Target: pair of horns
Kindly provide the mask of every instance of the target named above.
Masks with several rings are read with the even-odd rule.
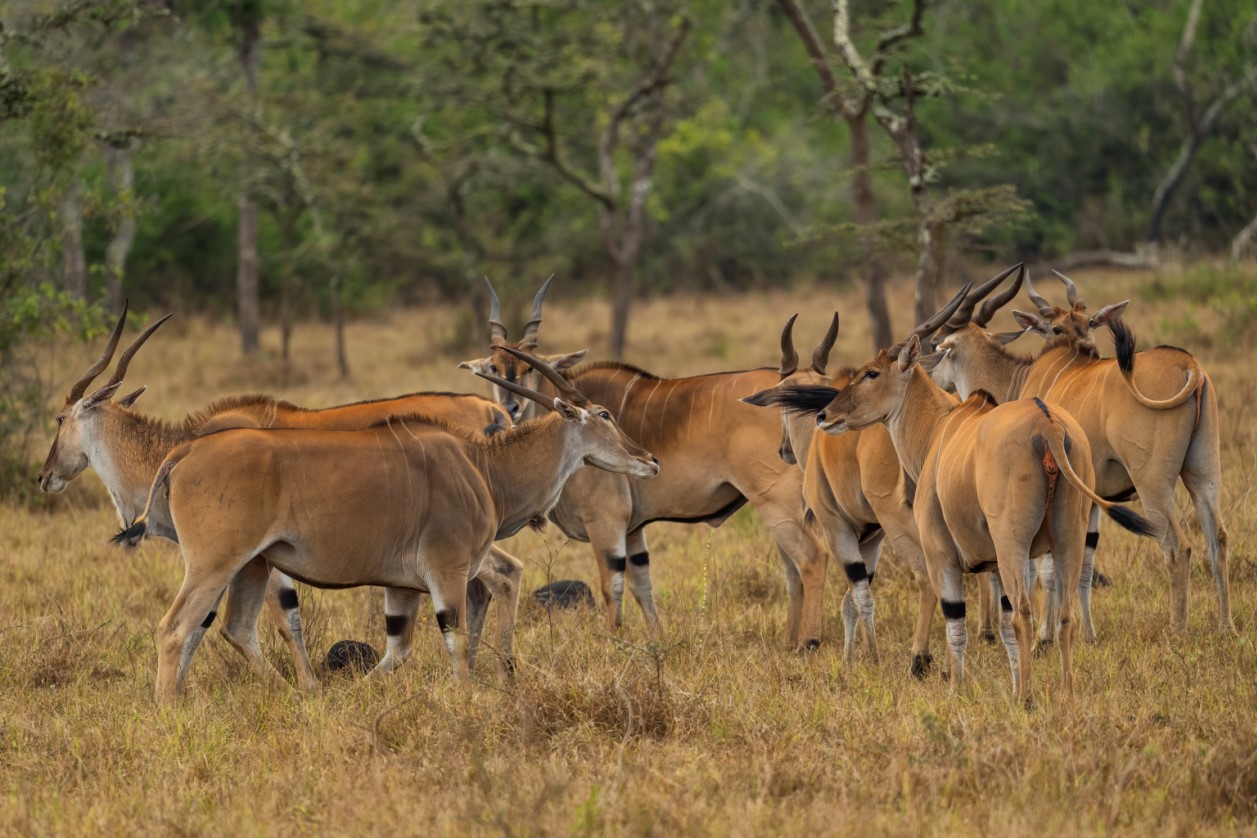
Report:
[[[998,309],[1009,302],[1017,292],[1026,274],[1024,263],[1018,263],[977,286],[967,293],[943,325],[943,335],[950,334],[962,328],[972,320],[979,325],[985,325]],[[975,318],[974,309],[978,302],[983,300],[1014,271],[1019,274],[1011,287],[984,304]],[[920,339],[924,340],[928,335],[922,334]]]
[[[1052,272],[1065,286],[1068,302],[1073,308],[1085,311],[1086,307],[1085,301],[1081,298],[1073,281],[1053,268]],[[1026,281],[1027,294],[1032,303],[1037,306],[1041,315],[1045,317],[1050,317],[1056,314],[1057,310],[1046,298],[1036,292],[1027,276]]]
[[[92,382],[109,364],[117,347],[127,317],[129,304],[128,300],[112,332],[109,340],[102,355],[73,386],[68,397],[68,403],[77,402]],[[117,366],[112,376],[105,386],[106,388],[120,384],[124,379],[129,364],[136,353],[156,330],[173,315],[168,314],[150,325],[125,349],[119,358]]]
[[[530,318],[524,328],[524,335],[519,344],[520,348],[531,349],[536,347],[538,340],[537,333],[542,320],[542,306],[545,295],[554,276],[552,273],[543,284],[535,296]],[[491,344],[497,346],[505,344],[508,340],[508,333],[501,319],[501,308],[499,299],[489,279],[484,277],[490,299],[490,311],[489,322],[491,329]]]
[[[523,361],[536,370],[558,389],[563,399],[579,407],[583,407],[590,404],[589,399],[569,382],[563,375],[543,360],[510,346],[500,346],[499,348]],[[550,410],[554,409],[553,399],[531,389],[490,374],[477,371],[475,374],[502,388],[534,401]]]
[[[839,313],[835,312],[828,330],[814,351],[812,358],[811,369],[820,374],[825,374],[827,364],[839,330]],[[790,317],[783,329],[781,337],[782,360],[778,372],[783,377],[793,374],[798,368],[798,358],[793,341],[792,330],[798,315],[797,313]]]

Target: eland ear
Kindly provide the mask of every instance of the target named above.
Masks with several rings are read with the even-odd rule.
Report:
[[[1105,306],[1089,319],[1089,325],[1093,328],[1098,325],[1103,325],[1121,318],[1124,312],[1130,303],[1130,299],[1122,302]]]
[[[935,352],[931,354],[924,356],[919,360],[922,367],[927,373],[932,371],[944,357],[944,352]]]
[[[564,371],[574,366],[586,357],[589,351],[588,349],[583,349],[572,353],[538,356],[545,362],[558,371]]]
[[[480,359],[465,361],[459,363],[457,368],[470,370],[477,373],[489,372],[489,357]]]
[[[133,392],[124,396],[117,400],[117,404],[122,407],[127,409],[131,408],[138,399],[148,389],[146,384]]]
[[[913,334],[905,343],[898,355],[898,368],[900,372],[906,372],[921,361],[921,345],[919,335]]]
[[[995,333],[990,336],[997,345],[1004,346],[1016,340],[1026,333],[1027,329],[1018,330]]]
[[[1051,333],[1047,323],[1035,315],[1020,311],[1015,310],[1012,312],[1016,322],[1026,330],[1033,331],[1045,337],[1049,337]]]
[[[120,381],[102,387],[83,400],[83,410],[93,410],[101,404],[110,400],[121,386],[122,382]]]
[[[571,404],[561,398],[555,397],[553,404],[555,412],[562,416],[566,421],[577,422],[581,421],[585,413],[582,409]]]

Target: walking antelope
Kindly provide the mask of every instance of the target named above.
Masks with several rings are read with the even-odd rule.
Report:
[[[1086,437],[1070,415],[1037,399],[997,405],[986,393],[975,393],[962,403],[943,390],[920,368],[921,336],[914,332],[908,340],[882,352],[853,375],[852,382],[840,391],[822,387],[808,388],[783,399],[785,406],[816,408],[829,396],[833,398],[816,415],[817,426],[831,434],[865,428],[879,422],[886,425],[908,479],[916,485],[913,509],[932,582],[941,601],[952,660],[952,685],[962,687],[964,654],[967,645],[963,573],[997,570],[1002,615],[1000,634],[1008,654],[1016,699],[1025,704],[1029,695],[1030,655],[1019,655],[1031,642],[1031,603],[1025,573],[1029,558],[1053,546],[1059,567],[1061,659],[1064,691],[1072,693],[1072,598],[1079,579],[1089,504],[1097,503],[1122,525],[1143,535],[1152,531],[1149,523],[1128,510],[1105,501],[1091,490],[1093,475]]]
[[[1119,316],[1125,305],[1108,306],[1090,319],[1070,282],[1071,310],[1058,309],[1034,293],[1040,316],[1015,311],[1018,323],[1048,339],[1040,354],[1027,358],[1004,349],[1004,340],[971,323],[958,327],[940,342],[933,377],[963,395],[982,389],[1002,400],[1037,397],[1062,405],[1080,423],[1090,442],[1098,494],[1106,498],[1125,499],[1137,494],[1147,515],[1159,532],[1158,541],[1170,569],[1172,625],[1179,630],[1186,627],[1190,554],[1173,508],[1175,483],[1181,478],[1191,497],[1206,540],[1219,605],[1218,620],[1223,630],[1233,630],[1229,599],[1227,538],[1220,511],[1221,479],[1218,412],[1215,392],[1208,374],[1195,358],[1184,350],[1164,346],[1134,354],[1134,338]],[[1101,359],[1086,350],[1084,338],[1090,333],[1090,320],[1108,325],[1115,335],[1117,359]],[[1087,544],[1089,559],[1098,543],[1099,510],[1092,512]],[[1095,637],[1089,626],[1089,607],[1083,602],[1084,632]]]
[[[792,647],[809,648],[819,646],[826,551],[805,521],[801,500],[802,473],[777,457],[781,424],[769,413],[741,403],[741,399],[777,383],[780,374],[772,367],[665,380],[635,366],[617,362],[588,363],[564,375],[546,373],[540,389],[553,396],[568,381],[595,401],[608,406],[626,434],[658,455],[664,467],[658,477],[648,482],[588,469],[574,474],[549,516],[570,539],[590,542],[599,573],[609,629],[615,632],[621,625],[625,576],[653,634],[662,631],[654,599],[644,527],[655,520],[719,525],[749,500],[769,527],[781,555],[790,600],[786,636]],[[497,351],[522,360],[527,352],[501,344]],[[539,323],[540,306],[535,307],[533,322]],[[536,329],[530,339],[535,350]]]
[[[469,666],[464,626],[467,582],[479,573],[494,542],[539,519],[555,503],[568,476],[586,464],[646,479],[659,471],[657,461],[621,431],[608,412],[570,386],[556,399],[487,374],[487,380],[551,407],[552,414],[487,438],[432,418],[413,415],[390,417],[363,431],[230,429],[179,445],[166,457],[149,491],[149,508],[164,488],[185,562],[184,583],[158,629],[157,699],[169,701],[181,693],[193,649],[188,640],[232,578],[261,558],[296,578],[321,587],[379,586],[429,592],[456,676],[463,679]],[[145,536],[148,524],[148,510],[115,539],[133,545]],[[408,654],[414,625],[412,620],[390,652],[403,660]]]
[[[129,410],[144,388],[116,401],[112,398],[121,386],[133,356],[166,318],[153,323],[122,352],[110,381],[86,397],[86,388],[110,364],[128,314],[124,308],[102,356],[73,386],[57,418],[58,430],[38,479],[43,492],[59,492],[87,468],[93,468],[102,479],[124,524],[133,520],[144,510],[153,476],[171,449],[200,435],[228,427],[296,427],[332,429],[360,429],[395,413],[423,412],[469,430],[481,430],[486,436],[513,424],[494,403],[478,396],[424,393],[319,410],[307,410],[268,396],[245,396],[222,399],[176,423],[166,423]],[[295,587],[288,575],[258,566],[232,580],[228,611],[221,625],[225,637],[264,678],[277,677],[277,673],[261,653],[254,616],[263,596],[272,609],[292,650],[298,684],[304,690],[318,686],[305,646]],[[509,657],[515,599],[523,565],[496,547],[481,579],[470,586],[472,640],[476,641],[490,595],[496,596],[499,650]],[[418,606],[416,595],[408,590],[385,590],[385,608],[390,641],[415,614]],[[164,498],[159,497],[149,512],[149,534],[178,541]],[[194,632],[197,644],[216,616],[217,606]]]

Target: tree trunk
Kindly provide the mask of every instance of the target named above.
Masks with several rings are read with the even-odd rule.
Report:
[[[853,171],[852,186],[855,221],[863,229],[858,235],[866,292],[866,299],[875,351],[890,346],[894,341],[891,322],[887,306],[885,291],[885,271],[876,248],[875,235],[870,228],[878,221],[878,212],[869,168],[870,144],[865,113],[859,116],[847,118],[851,141],[850,160]]]
[[[107,163],[109,179],[115,200],[119,202],[121,215],[106,250],[106,292],[105,296],[107,311],[118,311],[121,306],[123,279],[130,250],[133,246],[137,231],[136,206],[134,195],[134,145],[130,142],[124,147],[106,145],[104,150]]]
[[[296,221],[292,214],[281,209],[279,213],[280,232],[284,254],[284,266],[280,280],[278,313],[281,331],[281,360],[283,372],[283,383],[287,387],[291,374],[291,340],[293,329],[292,295],[295,276]]]
[[[256,202],[251,193],[251,163],[246,158],[242,174],[242,190],[238,198],[238,230],[237,317],[243,353],[247,356],[255,354],[259,347],[259,321],[260,295],[258,245],[258,212]],[[238,54],[247,85],[251,108],[258,108],[258,78],[260,62],[260,25],[256,19],[246,19],[239,24],[240,40]]]
[[[1172,197],[1184,179],[1202,144],[1203,137],[1191,136],[1183,145],[1175,161],[1155,191],[1150,211],[1149,219],[1144,235],[1145,242],[1154,243],[1159,241],[1165,212]]]
[[[347,379],[350,373],[347,361],[347,355],[344,328],[344,314],[340,294],[340,278],[334,271],[329,286],[329,293],[331,312],[335,334],[335,354],[340,376]]]
[[[622,360],[627,338],[627,328],[632,300],[635,269],[635,260],[631,261],[626,258],[613,258],[614,272],[612,302],[612,329],[610,339],[610,351],[613,358]]]
[[[1233,238],[1230,249],[1230,257],[1232,261],[1239,261],[1245,251],[1253,238],[1257,233],[1257,215]]]
[[[945,249],[945,223],[932,220],[927,216],[921,223],[919,238],[920,251],[915,278],[915,293],[914,310],[915,322],[919,324],[929,319],[938,309],[938,295]]]
[[[62,228],[62,244],[63,278],[64,287],[75,299],[85,299],[87,270],[83,239],[83,209],[85,189],[81,169],[76,169],[69,184],[62,195],[59,211]]]

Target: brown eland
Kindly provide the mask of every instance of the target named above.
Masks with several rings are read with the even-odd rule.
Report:
[[[1134,337],[1119,315],[1126,305],[1107,306],[1091,319],[1071,282],[1066,285],[1071,301],[1069,310],[1057,308],[1036,292],[1032,296],[1040,315],[1014,312],[1019,325],[1048,339],[1042,350],[1033,356],[1020,356],[1003,347],[1013,333],[993,335],[976,323],[957,324],[939,343],[933,376],[962,395],[983,389],[1002,401],[1035,396],[1062,405],[1080,423],[1090,442],[1098,494],[1109,499],[1127,499],[1137,495],[1149,520],[1159,530],[1158,542],[1170,571],[1172,627],[1185,629],[1191,552],[1174,511],[1174,487],[1181,478],[1192,500],[1205,538],[1218,600],[1218,623],[1225,631],[1233,631],[1229,597],[1227,536],[1220,509],[1221,473],[1219,447],[1220,430],[1215,389],[1206,371],[1189,352],[1169,346],[1134,353]],[[1101,359],[1095,354],[1091,328],[1102,323],[1114,334],[1117,358]],[[1089,567],[1098,541],[1099,511],[1092,512],[1087,545]],[[1089,604],[1083,603],[1084,636],[1093,640]]]
[[[348,430],[364,428],[392,414],[419,412],[488,436],[513,424],[494,402],[474,395],[422,393],[316,410],[301,408],[270,396],[254,395],[223,398],[173,424],[129,410],[145,387],[114,401],[134,355],[166,318],[153,323],[122,353],[110,381],[85,397],[86,388],[109,365],[126,321],[125,308],[100,359],[76,382],[57,416],[57,431],[38,480],[43,492],[60,492],[88,467],[101,477],[125,527],[144,510],[153,476],[170,450],[204,433],[231,427],[286,427]],[[278,678],[278,673],[261,653],[257,636],[254,599],[264,597],[276,616],[282,635],[291,647],[299,687],[310,690],[318,686],[304,642],[296,589],[289,577],[275,569],[264,575],[260,565],[231,581],[228,611],[221,625],[224,636],[264,678]],[[523,566],[513,557],[495,547],[481,577],[469,585],[471,641],[476,642],[490,596],[494,596],[498,649],[509,657],[515,603]],[[413,621],[419,603],[410,590],[385,590],[385,610],[390,646],[406,622]],[[178,540],[164,498],[158,497],[149,514],[148,534]],[[217,606],[194,632],[194,647],[217,616]]]
[[[157,632],[158,663],[157,698],[167,702],[181,694],[191,654],[187,641],[233,577],[261,558],[293,577],[319,587],[379,586],[430,593],[456,678],[464,679],[469,667],[465,623],[467,585],[486,562],[492,542],[541,519],[558,498],[568,477],[584,464],[645,478],[658,473],[656,459],[621,432],[609,411],[568,390],[585,408],[567,399],[544,396],[505,380],[486,375],[487,380],[549,406],[552,414],[487,438],[427,416],[393,416],[364,431],[228,429],[176,446],[161,466],[149,492],[149,506],[164,491],[185,562],[185,581]],[[116,538],[133,545],[147,533],[147,513]],[[414,626],[412,620],[394,648],[399,664],[408,654]]]

